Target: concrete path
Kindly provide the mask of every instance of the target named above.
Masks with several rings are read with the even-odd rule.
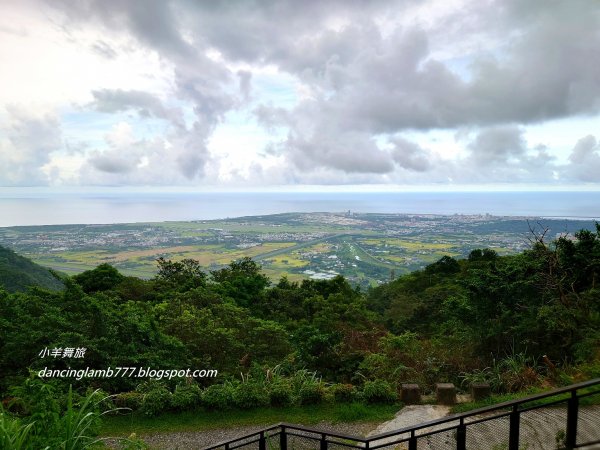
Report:
[[[564,434],[566,430],[566,408],[562,406],[535,409],[522,413],[520,431],[520,447],[529,450],[545,450],[559,448],[564,445]],[[484,419],[491,419],[467,426],[466,444],[468,449],[487,450],[504,450],[508,448],[509,417],[494,417],[502,412],[476,416],[468,419],[467,423]],[[368,436],[372,436],[444,417],[449,414],[449,407],[434,405],[413,405],[401,409],[393,419],[381,425]],[[579,411],[578,432],[578,442],[591,442],[600,440],[600,406],[582,406]],[[455,432],[452,430],[418,438],[418,450],[452,450],[456,448]],[[410,437],[406,434],[382,439],[372,443],[371,446],[386,444],[385,450],[403,450],[408,448],[406,443],[393,445],[393,442]],[[426,428],[418,431],[417,435],[458,425],[458,421],[452,421],[439,426]],[[584,447],[590,450],[600,448],[600,444]]]
[[[380,425],[368,435],[369,437],[401,429],[407,427],[442,418],[448,415],[450,411],[450,407],[441,405],[409,405],[400,410],[393,419]],[[391,444],[397,440],[409,438],[410,434],[404,434],[378,440],[370,444],[373,445]],[[386,447],[388,449],[400,450],[408,448],[407,444],[399,444],[394,446]],[[425,432],[434,431],[436,427],[423,429],[420,434]],[[446,423],[444,427],[449,426]]]
[[[410,405],[404,407],[397,413],[393,419],[380,425],[373,431],[369,433],[369,437],[379,434],[397,430],[399,429],[444,417],[448,415],[451,407],[439,405]]]

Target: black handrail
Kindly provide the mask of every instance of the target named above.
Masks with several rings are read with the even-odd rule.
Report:
[[[549,406],[546,404],[524,409],[519,407],[524,404],[563,394],[571,393],[570,397],[551,402],[552,404],[567,403],[567,417],[565,443],[565,448],[572,449],[580,446],[599,443],[600,439],[592,442],[577,443],[577,423],[579,407],[579,398],[600,393],[600,390],[578,395],[577,391],[594,386],[600,386],[600,378],[519,399],[503,402],[498,404],[448,416],[366,438],[321,430],[283,422],[271,426],[235,439],[220,442],[204,449],[209,450],[223,448],[227,450],[234,449],[236,444],[247,445],[253,442],[259,442],[259,450],[264,449],[267,437],[280,436],[280,450],[287,450],[287,435],[300,436],[320,442],[321,450],[326,449],[328,443],[333,442],[353,448],[361,448],[374,449],[392,445],[392,441],[377,445],[377,441],[394,437],[400,438],[393,443],[408,442],[410,449],[416,449],[418,438],[451,430],[456,430],[457,450],[466,449],[466,429],[471,425],[503,417],[509,417],[510,430],[508,450],[519,449],[519,435],[520,413],[540,407]],[[415,432],[423,429],[453,423],[447,427],[419,435]],[[500,414],[471,421],[466,419],[502,410],[507,410]],[[288,430],[310,433],[319,437],[289,433]],[[357,445],[346,442],[331,441],[327,438],[351,441]],[[597,423],[600,430],[600,416]],[[399,437],[403,435],[408,435],[408,437]],[[258,441],[251,440],[258,437]]]

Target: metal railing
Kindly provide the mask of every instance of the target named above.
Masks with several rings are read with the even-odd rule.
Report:
[[[440,449],[475,450],[532,450],[590,448],[600,448],[600,378],[555,390],[454,415],[366,438],[325,431],[286,423],[281,423],[241,437],[207,447],[205,450],[221,449],[226,450],[242,449],[275,450],[309,449],[332,450],[355,448],[372,450],[379,449],[436,450]]]

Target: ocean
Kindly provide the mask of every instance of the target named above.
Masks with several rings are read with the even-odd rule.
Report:
[[[239,192],[207,193],[97,193],[75,194],[0,192],[0,227],[29,225],[94,224],[202,220],[273,214],[291,212],[324,212],[393,213],[448,215],[457,214],[488,214],[500,216],[554,217],[565,218],[600,218],[600,192],[342,192],[274,192],[248,193]]]

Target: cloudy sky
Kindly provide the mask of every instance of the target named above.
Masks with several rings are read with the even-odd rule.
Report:
[[[520,186],[552,189],[571,188],[600,189],[600,4],[595,0],[394,0],[213,1],[183,0],[0,0],[0,186],[97,187],[107,186],[202,189],[339,187],[441,189]]]

